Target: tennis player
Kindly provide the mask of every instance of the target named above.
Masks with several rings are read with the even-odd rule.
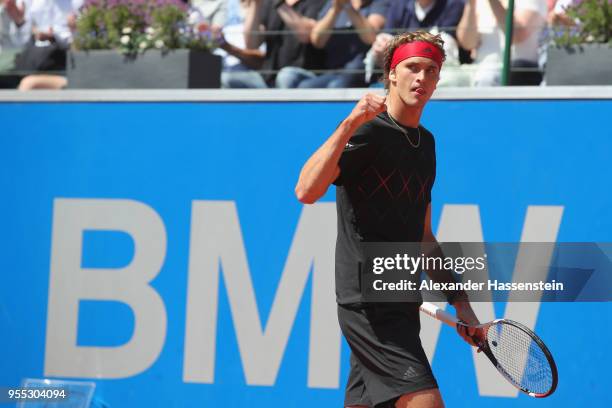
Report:
[[[444,406],[438,386],[420,341],[419,303],[369,303],[362,300],[359,271],[363,257],[361,242],[436,242],[431,226],[431,193],[436,171],[434,135],[419,124],[423,109],[435,90],[445,56],[441,37],[422,32],[397,35],[391,42],[384,61],[384,79],[387,97],[367,93],[321,147],[311,156],[302,169],[296,188],[296,195],[301,202],[311,204],[324,195],[331,183],[335,184],[338,221],[335,267],[336,291],[340,327],[351,349],[350,372],[346,388],[345,407],[387,407],[436,408]],[[469,324],[479,324],[464,292],[447,292],[448,301],[455,307],[458,318]],[[459,334],[472,345],[473,329],[460,330]]]

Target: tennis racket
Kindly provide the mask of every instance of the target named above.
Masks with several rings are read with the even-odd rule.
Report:
[[[482,330],[482,338],[472,338],[478,347],[489,359],[500,373],[515,387],[532,397],[541,398],[549,396],[555,391],[558,381],[558,374],[555,362],[550,352],[544,343],[532,330],[517,322],[506,319],[497,319],[491,322],[472,327]],[[462,322],[456,317],[433,304],[424,302],[420,308],[422,312],[453,327],[460,325],[469,326]]]

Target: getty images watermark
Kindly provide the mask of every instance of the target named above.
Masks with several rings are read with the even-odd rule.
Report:
[[[431,243],[363,243],[365,258],[360,266],[362,296],[365,301],[402,302],[445,300],[450,293],[463,290],[472,301],[606,301],[612,300],[612,243],[442,243],[438,245]]]

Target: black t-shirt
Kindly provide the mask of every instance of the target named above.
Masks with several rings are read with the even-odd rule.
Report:
[[[282,34],[278,33],[266,35],[265,39],[266,47],[266,53],[262,68],[264,70],[278,70],[284,67],[289,66],[299,67],[307,69],[319,69],[323,68],[324,58],[324,51],[315,49],[311,44],[305,44],[300,42],[294,33],[287,32]],[[291,30],[285,24],[278,13],[277,6],[283,3],[283,0],[265,0],[263,4],[262,21],[266,31],[276,31]],[[290,8],[308,18],[316,19],[320,10],[325,2],[325,0],[300,0]],[[275,74],[263,74],[264,78],[269,85],[273,85]]]
[[[412,146],[406,136],[389,118],[388,113],[384,112],[357,130],[346,145],[339,162],[340,176],[333,182],[337,186],[336,195],[338,226],[335,260],[336,293],[338,303],[343,304],[361,302],[359,267],[364,261],[361,242],[422,242],[426,212],[431,199],[431,191],[436,174],[435,144],[433,135],[420,125],[420,145],[416,148]],[[405,128],[408,136],[415,146],[419,140],[417,129]]]

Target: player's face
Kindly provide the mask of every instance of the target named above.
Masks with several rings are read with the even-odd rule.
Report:
[[[420,57],[410,57],[399,63],[389,74],[389,78],[391,86],[395,86],[396,91],[401,99],[409,106],[423,106],[431,97],[436,87],[439,80],[439,67],[434,61],[428,58]]]

